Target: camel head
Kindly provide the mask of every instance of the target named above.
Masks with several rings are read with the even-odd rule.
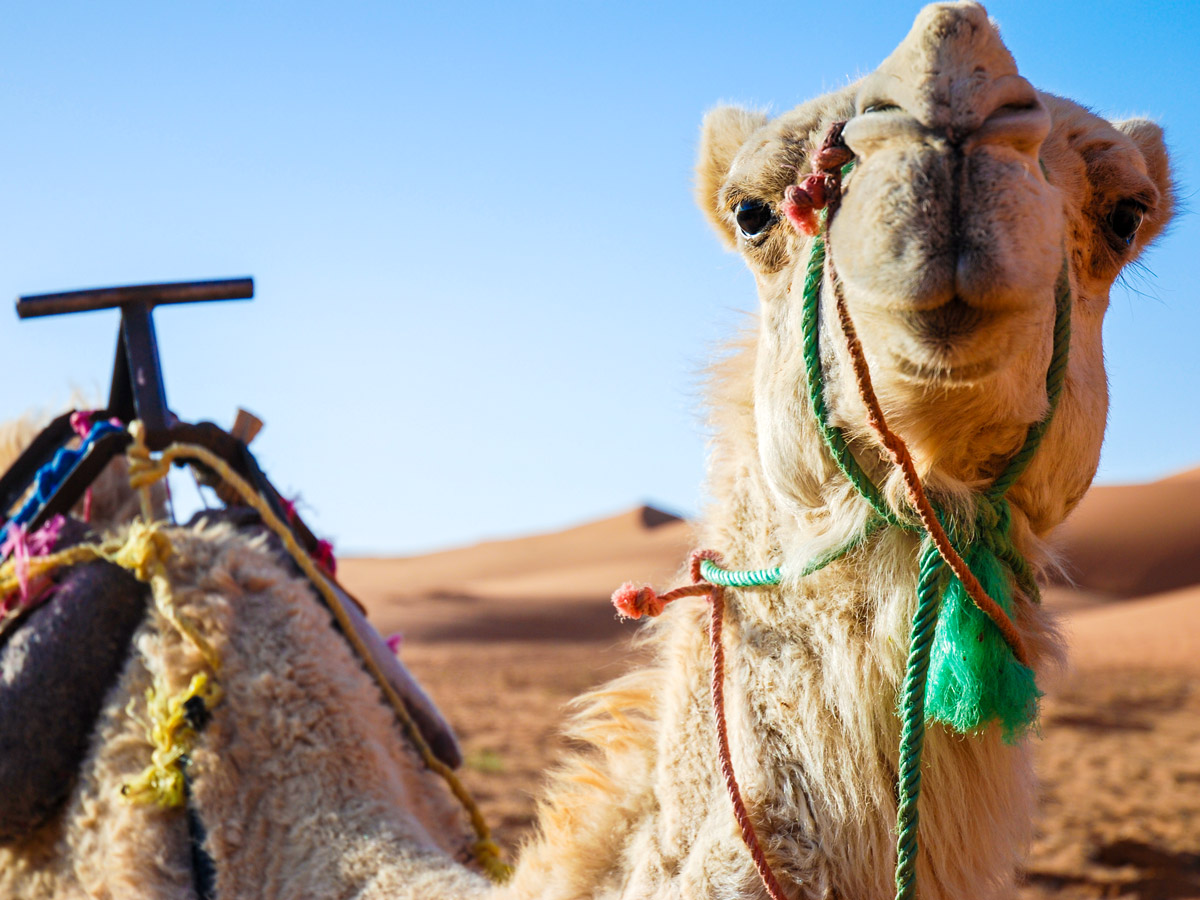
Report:
[[[924,479],[947,493],[986,485],[1021,445],[1028,428],[1047,413],[1046,371],[1051,358],[1057,280],[1066,264],[1073,294],[1070,363],[1063,397],[1037,458],[1010,496],[1037,532],[1059,522],[1090,484],[1098,462],[1108,401],[1101,346],[1101,322],[1114,279],[1162,232],[1172,212],[1168,159],[1159,126],[1141,119],[1109,123],[1073,102],[1040,92],[1024,78],[982,5],[964,2],[932,4],[920,12],[910,33],[876,71],[856,83],[775,118],[736,108],[717,108],[705,120],[697,172],[698,200],[726,243],[740,252],[755,277],[762,308],[753,375],[754,439],[766,484],[778,503],[799,515],[829,502],[834,473],[817,442],[806,394],[798,315],[812,239],[789,220],[786,202],[813,168],[812,157],[834,122],[845,121],[843,138],[856,163],[843,180],[840,204],[829,209],[828,254],[822,287],[821,339],[826,399],[833,423],[844,429],[863,464],[884,482],[889,474],[866,423],[832,300],[841,295],[863,345],[874,386],[890,426],[906,440]]]

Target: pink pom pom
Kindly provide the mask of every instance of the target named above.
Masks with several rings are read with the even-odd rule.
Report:
[[[789,186],[785,191],[781,209],[797,231],[805,236],[813,236],[819,232],[820,224],[815,212],[827,208],[832,199],[837,195],[839,187],[837,178],[831,175],[819,173],[806,177],[802,184]]]
[[[294,523],[296,516],[296,501],[280,496],[279,499],[284,512],[286,522],[290,524]]]
[[[807,236],[814,236],[820,227],[813,208],[813,198],[800,187],[794,185],[787,188],[781,210],[799,234]]]
[[[395,655],[397,655],[403,641],[403,635],[400,633],[394,633],[386,638],[385,642],[391,652]]]
[[[94,411],[88,410],[77,410],[70,415],[69,422],[70,426],[76,435],[82,439],[87,437],[91,427],[91,422]]]
[[[328,572],[332,576],[336,576],[337,565],[333,550],[332,544],[327,540],[319,540],[313,556],[314,560]]]
[[[665,605],[651,587],[647,586],[640,587],[628,581],[615,591],[612,596],[612,602],[619,615],[626,618],[639,619],[644,615],[652,617],[656,617],[662,613]]]

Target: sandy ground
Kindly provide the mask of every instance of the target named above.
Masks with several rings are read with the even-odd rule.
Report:
[[[1137,898],[1141,900],[1200,898],[1200,521],[1189,491],[1200,501],[1200,469],[1152,485],[1096,488],[1082,504],[1061,537],[1064,554],[1077,584],[1050,588],[1046,602],[1062,612],[1072,644],[1072,669],[1048,692],[1038,753],[1042,786],[1041,809],[1020,898]],[[512,848],[527,834],[542,774],[564,747],[557,733],[567,703],[580,692],[620,673],[635,661],[627,641],[637,626],[617,622],[605,597],[624,579],[672,584],[691,544],[687,524],[643,509],[550,535],[493,543],[410,559],[347,559],[340,578],[367,605],[380,631],[404,633],[401,655],[460,733],[466,756],[464,775],[504,845]]]

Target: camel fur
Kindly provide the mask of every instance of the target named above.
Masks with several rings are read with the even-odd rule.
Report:
[[[760,312],[713,371],[711,497],[702,537],[733,568],[801,565],[862,530],[870,513],[829,459],[813,424],[800,350],[799,305],[810,242],[780,212],[784,191],[808,174],[808,155],[837,120],[858,160],[831,225],[822,304],[826,401],[863,465],[904,515],[903,489],[868,429],[830,299],[840,290],[855,321],[889,425],[906,439],[930,493],[970,522],[974,491],[988,485],[1046,410],[1055,284],[1065,253],[1074,298],[1070,364],[1061,405],[1033,463],[1011,491],[1014,541],[1038,571],[1053,565],[1051,533],[1087,490],[1098,463],[1107,403],[1100,328],[1112,283],[1168,225],[1173,187],[1161,129],[1142,119],[1111,124],[1072,102],[1036,91],[1024,80],[981,5],[932,4],[877,73],[775,118],[735,108],[717,108],[705,119],[697,168],[697,200],[725,243],[742,254],[758,288]],[[764,897],[719,774],[708,685],[711,662],[704,600],[679,600],[640,633],[653,661],[578,701],[569,732],[585,744],[556,772],[512,882],[492,889],[464,864],[462,819],[395,730],[377,691],[330,629],[310,590],[262,543],[223,526],[171,532],[179,550],[170,571],[180,605],[218,648],[226,696],[194,752],[196,806],[207,824],[220,897],[372,896],[568,900]],[[879,900],[893,896],[897,705],[915,599],[917,538],[890,528],[813,577],[728,594],[726,697],[733,765],[768,859],[791,897]],[[179,811],[126,804],[116,789],[144,766],[150,749],[133,712],[153,676],[180,687],[200,663],[195,652],[154,610],[138,632],[66,811],[22,845],[0,848],[0,891],[7,896],[190,897],[185,825]],[[996,728],[964,737],[934,724],[926,739],[919,878],[925,900],[1011,896],[1037,799],[1028,739],[1006,744]],[[1061,641],[1048,612],[1021,596],[1014,617],[1041,679],[1062,660]],[[767,224],[749,234],[737,222],[744,202],[768,207]]]

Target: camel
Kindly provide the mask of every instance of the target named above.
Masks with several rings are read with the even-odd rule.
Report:
[[[902,438],[914,473],[948,519],[974,523],[981,496],[1039,427],[1040,443],[1008,493],[1011,542],[1035,574],[1054,566],[1053,531],[1086,492],[1098,464],[1107,400],[1100,328],[1113,281],[1167,226],[1174,206],[1170,168],[1160,127],[1141,118],[1110,123],[1073,102],[1035,90],[1023,77],[981,5],[934,3],[874,74],[777,117],[731,107],[716,108],[704,120],[696,173],[697,200],[726,246],[741,253],[756,283],[760,311],[711,376],[713,448],[703,540],[731,569],[781,568],[779,583],[724,591],[724,688],[730,764],[766,865],[787,898],[887,898],[895,893],[899,705],[917,596],[921,536],[908,527],[883,526],[826,449],[807,384],[802,299],[816,240],[826,248],[818,269],[821,393],[827,417],[897,523],[914,520],[913,488],[880,441],[882,420]],[[578,700],[569,732],[583,744],[554,775],[510,882],[493,888],[467,862],[465,831],[444,793],[398,736],[378,696],[345,647],[333,641],[312,592],[259,536],[212,524],[170,531],[180,551],[167,566],[179,607],[216,648],[226,695],[191,753],[191,790],[216,870],[219,897],[382,896],[511,900],[768,896],[726,792],[711,698],[710,604],[700,595],[675,600],[639,632],[653,660]],[[153,607],[133,637],[134,650],[107,698],[82,771],[63,812],[28,838],[0,847],[0,889],[10,896],[192,897],[186,824],[178,810],[124,803],[113,791],[145,765],[148,748],[136,703],[156,676],[178,690],[205,662]],[[1009,896],[1031,827],[1035,793],[1028,733],[989,721],[962,733],[931,720],[925,734],[917,878],[926,899]],[[1032,671],[1043,684],[1064,654],[1053,620],[1019,578],[1006,612]],[[1070,314],[1069,359],[1060,393],[1048,390],[1062,308]],[[805,564],[848,546],[848,551],[810,575]],[[868,369],[874,393],[863,391],[860,363]],[[848,154],[822,169],[825,151]]]
[[[711,494],[701,539],[738,569],[784,564],[781,586],[733,592],[725,629],[731,758],[764,849],[788,896],[878,898],[893,896],[899,693],[914,605],[917,547],[914,537],[886,528],[851,555],[804,579],[785,577],[862,530],[871,511],[833,463],[820,440],[805,390],[800,303],[812,239],[794,228],[784,208],[832,123],[845,120],[844,141],[857,159],[829,228],[822,297],[844,296],[889,424],[904,437],[924,483],[948,502],[969,507],[1047,411],[1046,372],[1051,359],[1056,285],[1066,254],[1073,300],[1069,369],[1058,409],[1034,459],[1011,491],[1013,539],[1036,570],[1053,565],[1051,533],[1087,490],[1098,464],[1107,399],[1100,326],[1113,281],[1164,229],[1173,211],[1169,166],[1160,127],[1141,119],[1109,123],[1072,102],[1037,91],[1025,81],[980,4],[927,6],[896,50],[871,76],[775,118],[736,108],[717,108],[704,120],[696,180],[697,201],[726,245],[742,253],[761,300],[757,321],[713,372]],[[570,762],[542,807],[537,836],[522,854],[509,897],[758,897],[764,893],[729,807],[714,747],[704,602],[694,598],[669,605],[647,636],[659,661],[582,700],[574,730],[596,753]],[[919,884],[926,899],[1011,894],[1016,867],[1029,838],[1035,795],[1028,739],[1009,744],[996,726],[966,738],[934,724],[926,737]],[[903,486],[868,424],[844,341],[822,343],[826,406],[895,509],[905,509]],[[1020,597],[1014,618],[1040,674],[1061,660],[1061,642],[1047,613]],[[824,335],[841,332],[832,301],[821,307]]]
[[[59,573],[55,592],[0,636],[0,895],[15,898],[158,898],[348,896],[429,898],[430,879],[450,897],[485,889],[487,880],[461,865],[472,843],[458,805],[431,776],[348,643],[340,638],[308,582],[248,509],[234,507],[201,515],[188,526],[162,527],[171,549],[164,561],[170,607],[148,599],[155,592],[118,566],[96,560]],[[221,693],[199,716],[202,740],[186,748],[187,803],[172,804],[138,781],[156,769],[152,689],[159,698],[185,697],[198,676],[215,678]],[[138,530],[136,498],[120,457],[97,481],[90,525],[69,520],[55,551],[107,534],[121,541]],[[0,447],[10,454],[32,436],[28,421],[0,430]],[[78,756],[83,757],[73,781],[47,784]],[[79,724],[92,727],[83,747],[72,747]]]

